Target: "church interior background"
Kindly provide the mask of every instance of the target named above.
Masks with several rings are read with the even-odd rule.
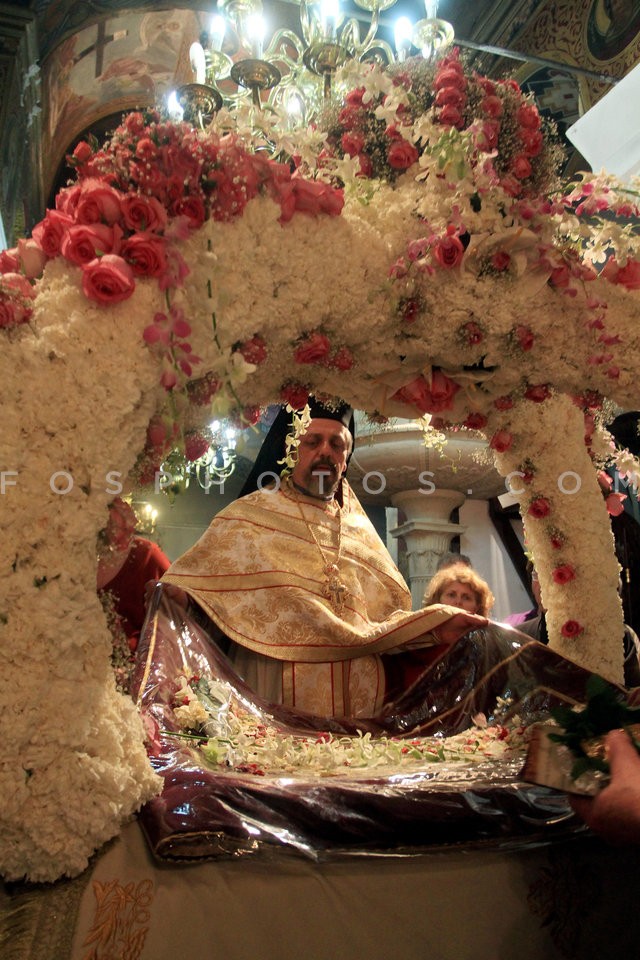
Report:
[[[124,111],[160,103],[173,90],[194,79],[188,49],[206,27],[212,12],[201,3],[105,2],[98,0],[34,0],[0,5],[0,213],[7,247],[40,220],[71,173],[65,158],[79,140],[92,133],[101,141],[117,124]],[[443,458],[422,449],[417,432],[409,444],[407,433],[392,450],[389,435],[374,435],[364,426],[349,476],[410,583],[417,606],[440,555],[452,548],[470,556],[479,573],[492,584],[497,598],[494,616],[498,619],[532,604],[517,508],[508,505],[503,482],[482,459],[483,444],[469,438],[451,437]],[[542,113],[554,119],[561,135],[635,65],[640,48],[638,12],[634,4],[607,4],[599,0],[548,2],[541,0],[447,0],[437,12],[454,26],[456,40],[476,70],[489,76],[513,75],[525,90],[533,92]],[[171,558],[180,554],[206,527],[213,513],[235,496],[255,452],[255,438],[250,438],[225,488],[203,498],[197,484],[170,505],[165,494],[139,490],[133,498],[155,517],[153,534]],[[637,567],[635,526],[626,515],[615,520],[624,580],[627,621],[639,625],[640,607],[631,584]],[[268,22],[295,30],[299,20],[297,4],[275,1],[264,8]],[[370,496],[361,484],[367,470],[375,469],[378,455],[386,459],[387,489]],[[416,478],[423,470],[433,471],[436,496],[416,496]],[[566,174],[589,166],[567,140]],[[392,13],[417,19],[423,14],[418,0],[397,4]],[[392,40],[391,12],[383,12],[379,34]],[[239,56],[227,38],[229,56]]]
[[[194,80],[188,49],[201,34],[216,6],[199,0],[172,3],[153,0],[4,0],[0,5],[0,247],[11,247],[40,220],[71,173],[65,158],[89,133],[102,140],[127,111],[157,105],[173,90]],[[411,585],[416,607],[440,556],[453,548],[467,555],[496,593],[495,619],[531,606],[520,520],[480,440],[464,431],[449,435],[442,454],[422,446],[419,429],[409,421],[391,431],[362,421],[349,475],[350,480]],[[640,62],[640,5],[630,0],[441,0],[437,14],[453,24],[456,40],[475,70],[494,78],[510,75],[535,96],[541,112],[556,121],[561,136]],[[174,497],[147,487],[134,493],[134,504],[152,516],[147,529],[173,560],[197,539],[217,510],[235,497],[250,467],[262,435],[254,433],[238,451],[235,470],[223,486],[204,493],[196,479]],[[623,574],[626,621],[640,632],[640,538],[637,521],[629,511],[612,520]],[[295,1],[264,0],[267,20],[296,30],[299,9]],[[391,39],[393,15],[424,16],[420,0],[399,0],[397,7],[382,14],[380,31]],[[437,492],[431,498],[417,494],[416,476],[431,470]],[[567,140],[566,175],[589,165]],[[369,471],[380,471],[387,480],[383,494],[367,490]]]

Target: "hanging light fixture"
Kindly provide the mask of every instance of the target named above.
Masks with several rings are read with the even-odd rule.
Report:
[[[300,0],[300,32],[278,27],[265,47],[266,30],[262,0],[218,0],[218,12],[212,19],[209,27],[191,47],[190,58],[195,82],[184,85],[172,96],[169,110],[204,128],[222,104],[231,107],[248,98],[258,110],[265,104],[283,108],[297,123],[303,123],[331,96],[333,78],[338,68],[350,59],[373,60],[382,63],[403,62],[415,46],[427,60],[436,57],[452,43],[454,35],[452,24],[437,17],[438,0],[425,0],[425,18],[413,25],[407,17],[399,18],[395,31],[395,49],[378,35],[381,13],[394,5],[397,0],[353,0],[369,16],[361,35],[361,18],[345,16],[338,0]],[[226,39],[228,48],[236,50],[233,61],[223,50]]]

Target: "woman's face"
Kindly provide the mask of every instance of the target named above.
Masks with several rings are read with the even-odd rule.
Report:
[[[467,585],[458,581],[452,581],[445,586],[440,595],[439,602],[460,608],[470,613],[477,613],[479,605],[474,591]]]

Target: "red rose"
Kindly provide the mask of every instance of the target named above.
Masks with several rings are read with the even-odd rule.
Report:
[[[160,232],[165,229],[167,222],[167,213],[165,207],[154,197],[150,197],[139,194],[132,194],[124,197],[121,202],[121,209],[125,226],[132,231]]]
[[[353,103],[347,103],[347,105],[341,109],[338,115],[338,124],[346,129],[344,130],[350,130],[359,125],[365,116],[365,112],[359,104]]]
[[[358,176],[368,178],[372,176],[373,169],[373,165],[371,159],[368,155],[364,154],[360,154],[359,158],[359,172]]]
[[[503,453],[510,449],[513,443],[513,436],[508,430],[499,430],[492,436],[489,447],[499,453]]]
[[[498,251],[491,257],[491,264],[494,269],[501,272],[506,270],[510,267],[511,257],[506,251]]]
[[[430,387],[424,376],[420,375],[396,392],[392,398],[417,408],[421,413],[437,413],[452,408],[454,394],[460,389],[459,384],[449,378],[440,371],[434,369]]]
[[[261,336],[255,335],[254,337],[239,346],[239,350],[246,362],[258,366],[267,358],[267,350],[265,341]]]
[[[489,152],[493,151],[497,148],[500,131],[500,123],[494,120],[485,120],[479,126],[475,135],[475,142],[477,147],[485,152]]]
[[[534,104],[524,103],[518,109],[516,115],[517,120],[520,126],[526,128],[535,130],[539,127],[541,122],[539,113],[537,108]]]
[[[355,89],[348,92],[344,98],[346,103],[353,106],[362,106],[362,99],[365,92],[365,87],[360,87]]]
[[[330,215],[339,215],[344,204],[344,196],[343,191],[332,187],[320,181],[314,181],[295,178],[292,182],[296,210],[316,216],[320,213],[326,213]]]
[[[440,111],[438,117],[439,122],[444,126],[452,126],[461,129],[464,124],[463,116],[457,108],[451,105],[445,105]]]
[[[403,139],[392,141],[387,153],[387,159],[389,164],[393,169],[400,170],[405,170],[418,160],[419,156],[418,150],[410,143]]]
[[[445,87],[451,86],[461,90],[465,90],[467,82],[460,64],[450,63],[437,71],[434,81],[434,87],[437,91]]]
[[[93,151],[90,145],[85,141],[80,141],[73,151],[73,158],[80,164],[85,164],[90,159],[93,154]]]
[[[171,212],[172,216],[182,216],[186,217],[190,228],[194,230],[199,229],[205,221],[206,217],[206,209],[203,197],[199,194],[191,194],[186,197],[183,197],[173,203],[171,207]]]
[[[327,360],[331,351],[331,344],[327,337],[319,333],[315,332],[307,336],[297,347],[294,352],[294,358],[297,363],[304,364],[316,364],[321,363]]]
[[[524,128],[519,131],[520,139],[524,148],[524,151],[527,157],[534,157],[539,155],[542,149],[543,143],[543,137],[540,130],[532,130]]]
[[[190,402],[197,406],[206,406],[217,392],[221,385],[220,381],[211,371],[203,377],[194,381],[190,381],[187,385],[187,390]]]
[[[359,133],[350,131],[343,134],[341,138],[341,146],[345,155],[352,156],[356,156],[364,149],[364,137]]]
[[[462,327],[465,332],[467,341],[469,345],[475,345],[481,343],[484,338],[483,331],[477,323],[473,322],[468,322]]]
[[[48,210],[43,220],[33,228],[32,235],[45,254],[50,258],[58,256],[60,252],[63,238],[70,227],[74,225],[73,219],[69,216],[56,210]]]
[[[438,89],[435,100],[435,104],[438,108],[447,105],[451,105],[457,108],[465,107],[466,99],[466,94],[463,89],[452,85],[446,85]]]
[[[164,238],[155,234],[142,232],[134,234],[123,243],[121,250],[122,255],[132,267],[135,275],[142,276],[158,277],[165,273],[167,267],[166,248],[166,242]]]
[[[511,166],[511,171],[518,180],[523,180],[529,177],[532,172],[531,164],[525,154],[518,154],[513,160]]]
[[[112,227],[98,222],[90,225],[80,224],[72,225],[62,239],[61,250],[62,255],[69,261],[79,265],[87,264],[101,254],[119,252],[120,239],[123,231],[118,227]]]
[[[542,519],[548,516],[551,511],[551,505],[548,499],[541,497],[536,497],[530,504],[527,513],[537,519]]]
[[[464,255],[465,249],[458,236],[454,234],[448,234],[439,239],[433,249],[433,255],[438,264],[445,269],[449,269],[457,267],[460,263]]]
[[[304,408],[308,401],[309,395],[308,389],[299,383],[291,383],[282,387],[280,393],[280,398],[284,404],[288,404],[294,409],[298,410]]]
[[[494,119],[500,117],[503,112],[503,104],[500,97],[493,95],[488,95],[481,101],[480,108],[484,114]]]
[[[494,400],[494,404],[495,408],[501,411],[505,411],[511,409],[514,405],[514,400],[510,396],[507,395],[498,397]]]
[[[565,564],[554,568],[552,575],[554,582],[560,585],[564,585],[575,579],[576,575],[575,570],[571,564]]]
[[[260,420],[261,414],[261,408],[256,405],[248,405],[243,408],[240,419],[240,428],[250,425],[253,426]]]
[[[184,450],[186,460],[190,462],[196,461],[206,453],[210,445],[210,439],[203,434],[201,431],[186,435]]]
[[[487,425],[487,417],[480,413],[474,412],[476,413],[470,413],[463,423],[464,426],[470,429],[477,430],[481,430]]]
[[[556,534],[551,536],[550,543],[553,549],[558,550],[563,547],[565,542],[564,537],[558,534]]]
[[[515,332],[521,349],[526,352],[532,349],[535,339],[535,338],[531,330],[527,326],[521,325],[516,328]]]
[[[572,638],[581,634],[585,628],[576,620],[568,620],[561,626],[561,635],[566,638]]]
[[[330,365],[338,370],[345,371],[349,370],[353,367],[354,361],[353,355],[348,348],[343,346],[339,349],[331,360]]]
[[[0,278],[0,285],[4,287],[9,296],[14,295],[14,291],[18,294],[27,299],[34,299],[36,295],[35,288],[27,277],[20,273],[5,273]]]
[[[524,395],[526,399],[537,403],[541,403],[548,399],[551,394],[550,387],[546,384],[540,384],[538,385],[532,385],[527,388]]]
[[[75,210],[76,221],[83,224],[99,222],[110,224],[118,222],[122,216],[122,209],[121,204],[123,197],[117,190],[100,180],[92,178],[81,183],[81,192]]]
[[[83,267],[83,277],[82,282],[83,290],[87,298],[105,305],[116,303],[126,300],[133,294],[135,287],[135,281],[133,271],[130,265],[118,255],[108,254],[100,258],[95,259]]]

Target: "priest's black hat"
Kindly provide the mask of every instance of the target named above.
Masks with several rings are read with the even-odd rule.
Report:
[[[284,459],[286,451],[286,439],[292,429],[293,414],[283,406],[276,416],[259,451],[253,466],[237,497],[246,496],[259,488],[259,479],[263,478],[260,486],[268,485],[269,480],[280,476],[284,465],[278,462]],[[308,403],[310,409],[311,419],[329,419],[342,423],[350,432],[355,443],[355,423],[353,410],[346,402],[330,406],[322,403],[313,397],[310,397]]]

